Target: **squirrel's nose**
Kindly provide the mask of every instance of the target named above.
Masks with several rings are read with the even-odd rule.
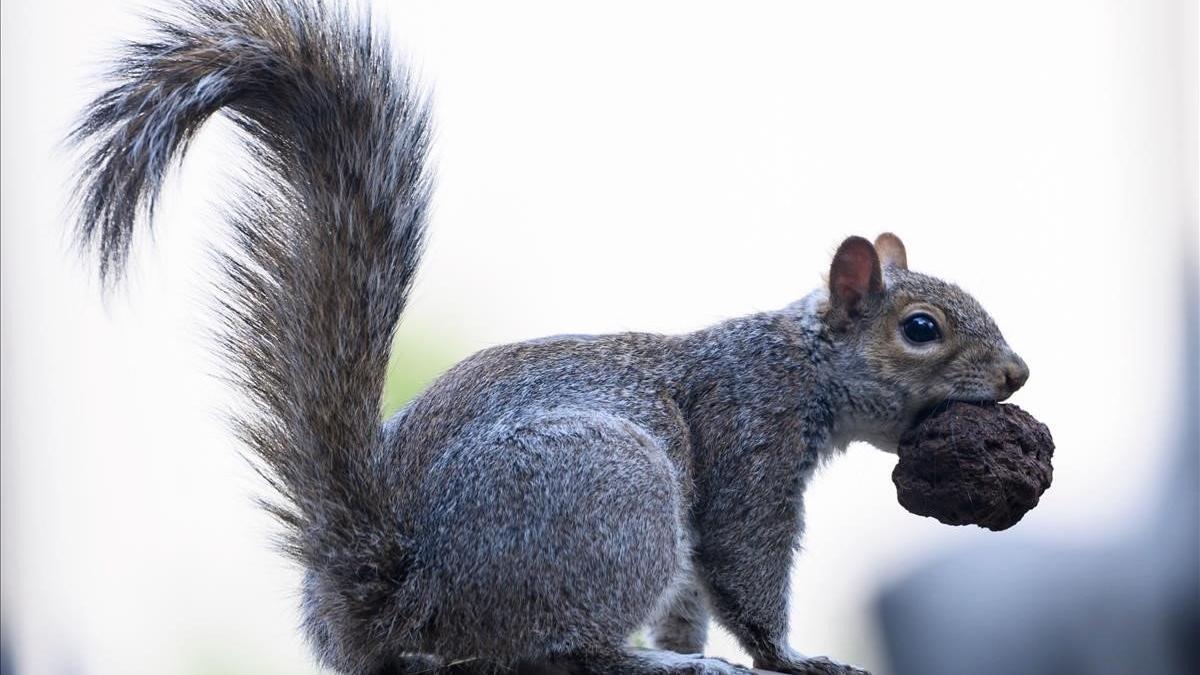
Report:
[[[1015,353],[1010,353],[1009,359],[1003,366],[1004,387],[1006,391],[1006,398],[1014,393],[1022,387],[1028,379],[1029,375],[1029,369],[1025,362]]]

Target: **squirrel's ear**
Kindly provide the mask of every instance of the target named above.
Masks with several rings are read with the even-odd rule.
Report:
[[[902,241],[894,233],[886,232],[878,235],[874,245],[883,267],[892,267],[903,270],[907,270],[906,250]]]
[[[846,316],[856,316],[861,308],[861,302],[869,295],[884,291],[879,257],[874,246],[865,238],[853,236],[844,240],[839,247],[832,261],[829,277],[830,302],[833,308],[844,312]]]

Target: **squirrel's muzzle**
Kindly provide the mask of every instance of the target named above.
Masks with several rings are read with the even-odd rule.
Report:
[[[999,387],[1000,393],[996,400],[1002,401],[1008,398],[1025,384],[1028,379],[1030,372],[1025,362],[1016,354],[1010,351],[1007,359],[1001,366]]]

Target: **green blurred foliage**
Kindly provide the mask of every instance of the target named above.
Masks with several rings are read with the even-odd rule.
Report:
[[[630,635],[627,642],[631,646],[635,648],[646,649],[654,648],[647,629],[642,628]]]
[[[384,418],[388,418],[424,389],[438,376],[459,360],[467,355],[465,349],[446,336],[417,331],[401,331],[394,341],[388,367],[380,411]]]

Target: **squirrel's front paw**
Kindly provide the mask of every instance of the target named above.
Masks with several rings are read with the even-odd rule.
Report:
[[[839,663],[825,657],[814,657],[808,658],[800,657],[785,663],[755,663],[755,667],[759,669],[774,671],[791,675],[871,675],[868,671],[844,664]]]

